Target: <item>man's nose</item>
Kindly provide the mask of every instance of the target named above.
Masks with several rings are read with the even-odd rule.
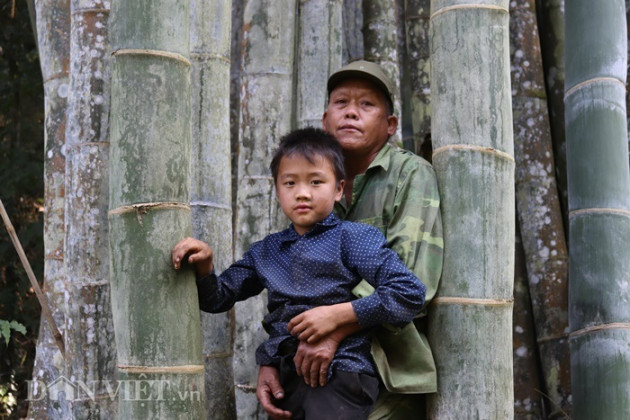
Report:
[[[353,119],[357,119],[358,115],[356,107],[354,104],[350,104],[346,107],[345,112],[345,118]]]

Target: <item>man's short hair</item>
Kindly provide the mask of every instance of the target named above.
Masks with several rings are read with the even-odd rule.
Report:
[[[388,115],[394,115],[393,96],[394,86],[391,80],[386,74],[380,65],[370,61],[362,60],[358,60],[349,63],[330,75],[327,84],[328,99],[331,93],[337,85],[346,80],[353,79],[360,79],[369,81],[379,90],[383,93],[387,102],[388,109]]]
[[[277,181],[278,171],[281,159],[286,156],[300,155],[306,159],[311,163],[315,163],[315,157],[320,156],[326,159],[332,166],[335,176],[337,184],[345,178],[343,150],[334,136],[318,128],[307,127],[309,128],[298,129],[290,132],[281,138],[278,148],[275,151],[270,166],[275,185]]]

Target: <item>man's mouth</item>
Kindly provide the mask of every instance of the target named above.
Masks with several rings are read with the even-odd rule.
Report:
[[[361,131],[356,126],[350,125],[344,125],[339,128],[342,131]]]

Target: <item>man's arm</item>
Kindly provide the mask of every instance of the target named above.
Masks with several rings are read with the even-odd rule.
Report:
[[[426,287],[426,294],[421,316],[426,315],[426,309],[437,290],[442,271],[444,246],[443,242],[442,223],[440,211],[440,199],[436,177],[433,168],[427,164],[418,164],[416,167],[406,172],[404,179],[399,182],[394,204],[394,209],[391,220],[387,226],[386,235],[388,246],[397,253],[403,262],[422,282]]]

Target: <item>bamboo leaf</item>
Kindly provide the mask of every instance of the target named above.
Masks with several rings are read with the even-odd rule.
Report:
[[[8,321],[4,320],[0,320],[0,332],[5,341],[6,344],[8,345],[10,337],[10,324]]]

